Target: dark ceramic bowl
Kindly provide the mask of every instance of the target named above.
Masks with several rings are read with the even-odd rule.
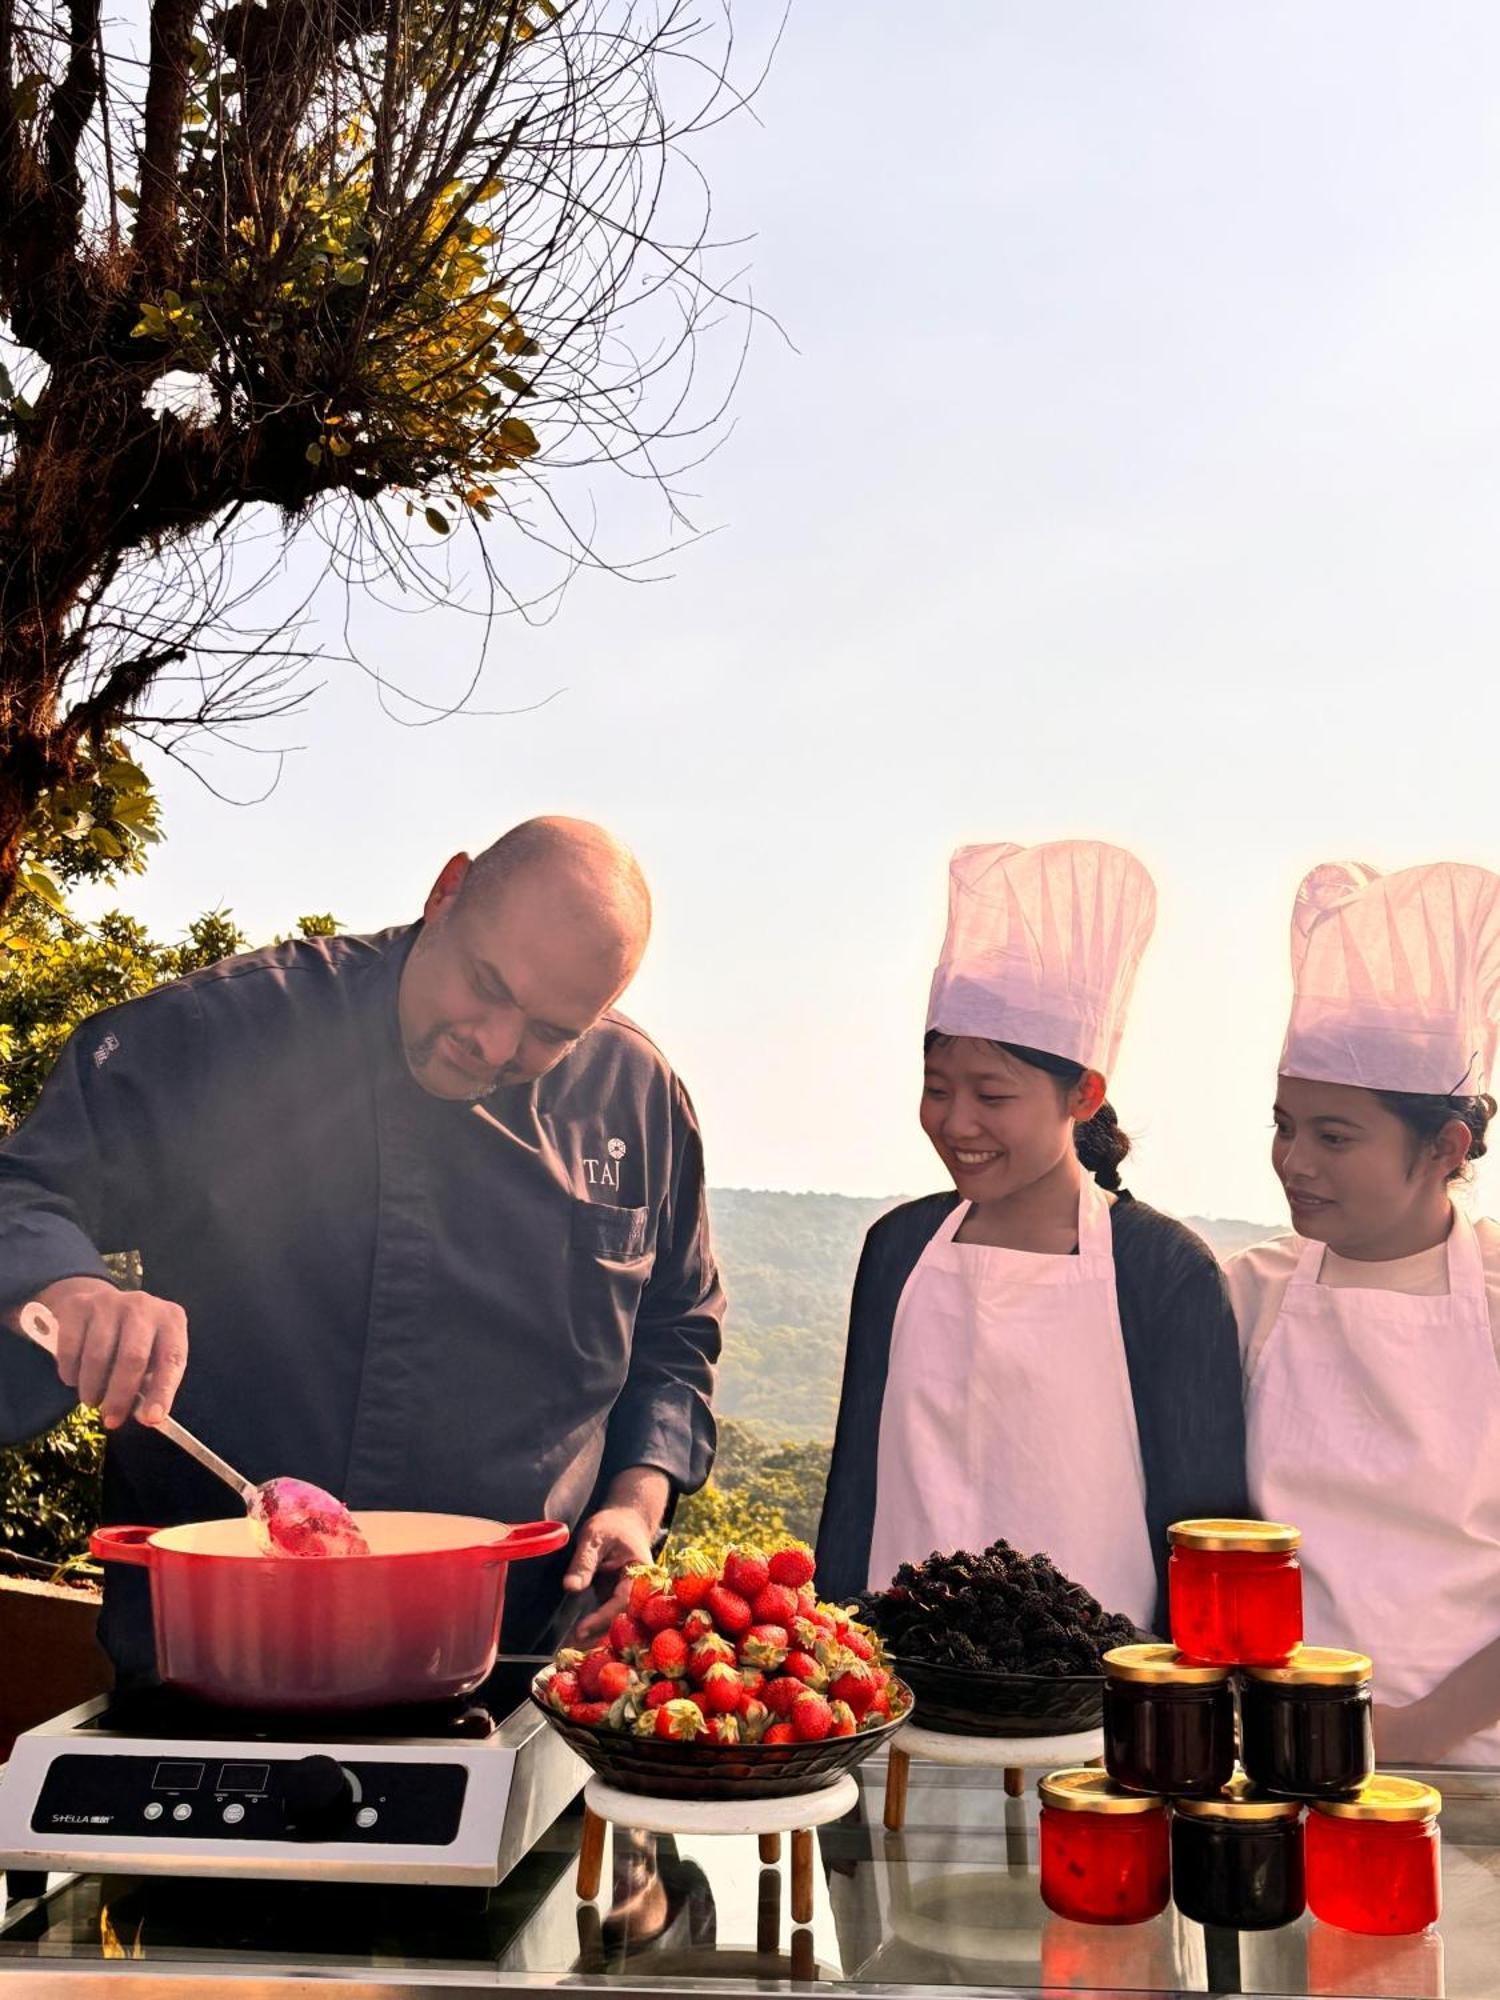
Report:
[[[899,1718],[877,1728],[812,1743],[725,1745],[636,1736],[572,1722],[547,1706],[537,1693],[543,1678],[538,1676],[530,1696],[552,1726],[601,1779],[620,1790],[661,1798],[692,1800],[774,1799],[795,1796],[826,1787],[886,1743],[910,1716],[910,1705]],[[910,1689],[901,1689],[910,1704]]]
[[[983,1737],[1019,1737],[1077,1733],[1101,1726],[1104,1674],[1048,1676],[969,1670],[891,1655],[888,1663],[912,1690],[920,1710],[920,1726],[948,1734]]]

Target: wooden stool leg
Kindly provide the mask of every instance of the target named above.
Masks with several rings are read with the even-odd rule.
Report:
[[[908,1753],[893,1747],[889,1753],[885,1797],[884,1826],[894,1833],[903,1829],[906,1814],[910,1760]]]
[[[790,1974],[793,1981],[808,1983],[816,1981],[818,1975],[814,1951],[814,1942],[812,1930],[800,1928],[792,1932],[790,1955]]]
[[[813,1835],[810,1829],[794,1830],[791,1837],[792,1867],[792,1916],[794,1924],[805,1925],[813,1920]]]
[[[1017,1767],[1006,1767],[1004,1774],[1004,1789],[1007,1797],[1018,1798],[1024,1796],[1026,1787],[1024,1769]]]
[[[590,1809],[585,1808],[584,1822],[580,1846],[577,1876],[577,1896],[584,1901],[592,1901],[599,1893],[602,1870],[606,1823]]]
[[[764,1866],[777,1866],[781,1857],[781,1839],[777,1832],[759,1835],[759,1859]]]
[[[757,1954],[767,1958],[774,1957],[779,1949],[781,1876],[775,1869],[764,1869],[761,1874],[758,1887],[757,1912]]]

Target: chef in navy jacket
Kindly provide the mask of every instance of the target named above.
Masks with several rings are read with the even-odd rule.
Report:
[[[93,1018],[72,1037],[32,1114],[0,1152],[0,1307],[43,1297],[63,1326],[59,1368],[18,1338],[0,1341],[0,1440],[35,1435],[80,1400],[102,1406],[109,1424],[103,1519],[165,1526],[234,1512],[229,1490],[150,1428],[167,1407],[253,1481],[295,1473],[350,1504],[563,1520],[578,1529],[568,1553],[512,1572],[504,1638],[513,1650],[547,1644],[568,1590],[605,1593],[627,1562],[646,1556],[675,1499],[707,1478],[716,1444],[711,1399],[724,1305],[708,1234],[700,1133],[686,1092],[651,1040],[612,1008],[645,948],[650,901],[634,859],[598,827],[546,819],[513,830],[474,862],[458,855],[443,870],[418,925],[365,936],[301,940],[231,959]],[[125,1678],[149,1677],[153,1654],[142,1576],[110,1573],[100,1634]],[[145,1290],[119,1290],[101,1252],[138,1251]]]

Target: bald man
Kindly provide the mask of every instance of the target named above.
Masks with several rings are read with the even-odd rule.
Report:
[[[631,854],[598,826],[546,818],[518,826],[474,860],[458,854],[439,873],[419,924],[368,936],[301,940],[231,959],[94,1018],[70,1040],[33,1113],[0,1152],[0,1310],[40,1297],[59,1318],[59,1365],[17,1340],[0,1341],[0,1440],[34,1434],[79,1400],[102,1407],[109,1429],[103,1518],[165,1526],[234,1512],[228,1490],[150,1428],[169,1408],[253,1481],[295,1473],[361,1508],[409,1508],[567,1522],[578,1531],[563,1557],[518,1566],[508,1582],[505,1639],[511,1651],[545,1647],[584,1598],[586,1635],[604,1623],[624,1565],[647,1555],[676,1495],[704,1482],[715,1450],[711,1400],[723,1302],[709,1240],[699,1131],[688,1096],[657,1048],[613,1006],[637,968],[650,931],[650,895]],[[142,1575],[111,1572],[100,1633],[125,1683],[150,1682],[155,1662]],[[146,1289],[120,1290],[101,1252],[139,1251]]]

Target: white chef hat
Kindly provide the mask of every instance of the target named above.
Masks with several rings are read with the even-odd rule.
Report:
[[[1108,1077],[1116,1061],[1137,969],[1155,923],[1155,890],[1145,866],[1121,848],[1093,841],[1062,841],[1026,848],[1012,843],[961,847],[951,859],[947,937],[932,984],[927,1020],[928,1031],[1010,1042],[1067,1058]]]
[[[1279,1070],[1284,1075],[1375,1089],[1442,1095],[1483,1092],[1494,1072],[1500,988],[1500,876],[1478,866],[1439,862],[1383,875],[1364,864],[1335,862],[1316,867],[1302,881],[1294,907],[1291,936],[1294,999]]]

